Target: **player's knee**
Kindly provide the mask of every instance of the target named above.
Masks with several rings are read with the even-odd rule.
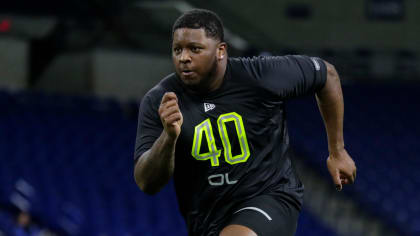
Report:
[[[249,228],[245,226],[239,225],[229,225],[225,227],[224,228],[220,233],[219,236],[257,236],[257,235],[254,231]]]

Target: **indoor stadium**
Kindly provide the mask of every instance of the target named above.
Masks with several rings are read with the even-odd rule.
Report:
[[[285,1],[219,0],[73,0],[55,1],[5,0],[0,5],[0,236],[179,236],[246,235],[233,233],[223,234],[239,213],[250,213],[271,219],[265,211],[250,205],[238,210],[250,197],[236,193],[254,191],[256,185],[267,195],[269,178],[262,161],[258,166],[254,160],[261,157],[255,150],[271,147],[266,156],[287,145],[286,160],[304,185],[303,204],[291,234],[299,236],[420,236],[420,68],[420,0],[371,0],[333,1],[289,0]],[[273,106],[281,106],[281,129],[286,138],[279,143],[260,130],[278,129],[273,118],[249,132],[252,121],[234,109],[198,122],[192,121],[192,111],[203,116],[222,108],[220,103],[204,101],[205,93],[197,92],[197,111],[177,94],[178,98],[172,98],[182,116],[173,123],[165,123],[161,110],[165,99],[151,99],[170,74],[184,78],[198,78],[198,72],[184,70],[176,75],[177,63],[193,63],[193,58],[206,49],[180,49],[180,56],[189,62],[176,62],[177,49],[181,30],[186,29],[178,19],[194,9],[208,9],[220,17],[224,34],[217,43],[217,53],[224,52],[212,65],[226,61],[225,69],[232,74],[231,58],[243,58],[241,63],[260,63],[246,71],[259,79],[263,60],[279,58],[299,67],[295,70],[311,70],[309,74],[302,73],[303,84],[319,74],[326,85],[330,79],[330,67],[338,72],[344,103],[344,122],[342,126],[346,150],[355,164],[352,184],[344,184],[339,192],[327,166],[330,144],[324,123],[328,123],[319,96],[328,86],[314,85],[304,93],[281,96],[281,103],[257,102],[275,95],[262,92],[261,97],[250,97],[245,106],[269,107],[255,109],[252,115],[259,117]],[[151,180],[148,192],[140,180],[146,172],[151,176],[162,172],[147,161],[159,155],[168,155],[175,164],[171,173],[157,188]],[[178,127],[179,142],[171,149],[156,149],[169,127]],[[221,81],[222,85],[213,91],[229,96],[252,82],[237,83],[238,88],[221,93],[230,86]],[[200,26],[189,30],[203,32],[205,40],[217,40]],[[274,236],[279,233],[263,233],[245,224],[244,228],[259,235]],[[239,166],[248,170],[236,180],[234,173]],[[190,131],[193,142],[180,148]],[[160,135],[149,141],[151,129],[158,130]],[[266,143],[260,147],[253,141],[252,132],[258,134],[255,139]],[[196,163],[181,169],[181,157],[186,157],[185,163]],[[252,177],[253,169],[260,170],[261,179]],[[203,167],[214,175],[202,178]],[[216,195],[218,200],[213,202],[204,192]],[[151,118],[159,123],[145,128]],[[247,179],[258,179],[258,184],[248,184]],[[193,191],[202,188],[203,199]],[[180,80],[182,89],[191,89]],[[230,209],[219,202],[224,198]],[[236,130],[233,136],[225,130]],[[271,91],[269,83],[263,91]],[[237,100],[225,98],[233,104]],[[226,172],[214,172],[218,168]]]

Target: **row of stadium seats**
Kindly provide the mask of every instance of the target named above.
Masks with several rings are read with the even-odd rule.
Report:
[[[74,97],[28,92],[11,93],[3,91],[0,95],[0,152],[0,206],[15,206],[32,214],[42,226],[50,228],[65,235],[187,235],[185,225],[178,211],[172,182],[155,196],[147,196],[138,189],[133,179],[133,154],[137,120],[125,111],[126,107],[112,100],[81,97]],[[310,213],[303,211],[300,220],[300,225],[297,235],[335,235]],[[0,230],[7,235],[13,235],[14,221],[13,216],[0,208]],[[136,111],[137,106],[130,106]]]
[[[344,86],[345,110],[345,123],[344,127],[346,148],[355,161],[358,169],[356,184],[346,188],[345,192],[357,200],[361,207],[380,217],[389,225],[396,228],[403,235],[420,235],[420,184],[419,171],[420,161],[418,157],[420,136],[420,109],[420,86],[415,84],[403,85],[388,85]],[[291,135],[291,141],[297,152],[306,157],[305,161],[314,168],[318,169],[331,182],[325,163],[328,151],[324,127],[314,99],[306,97],[294,101],[290,101],[287,107],[289,114],[289,124]]]

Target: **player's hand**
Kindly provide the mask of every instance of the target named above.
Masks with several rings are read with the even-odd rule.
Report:
[[[179,135],[181,131],[181,127],[183,122],[183,117],[178,105],[178,100],[176,95],[172,92],[168,92],[163,95],[160,106],[158,112],[165,131],[170,138],[176,139]]]
[[[330,175],[331,175],[337,190],[341,191],[344,184],[353,184],[356,178],[356,167],[354,162],[345,149],[341,149],[343,150],[333,153],[331,153],[327,160],[327,165]]]

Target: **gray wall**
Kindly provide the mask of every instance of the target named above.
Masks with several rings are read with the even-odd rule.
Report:
[[[12,90],[22,89],[27,87],[28,67],[28,45],[25,41],[14,38],[2,37],[0,39],[0,88],[6,88]]]
[[[53,92],[72,94],[93,94],[100,97],[115,97],[122,101],[141,98],[145,93],[167,75],[172,72],[172,63],[169,57],[124,51],[115,51],[102,49],[99,49],[88,52],[62,54],[57,58],[43,75],[37,85],[37,89]]]
[[[56,93],[75,94],[87,94],[91,92],[92,88],[91,76],[92,58],[92,52],[74,52],[72,53],[67,53],[58,55],[48,67],[35,86],[36,89],[48,91]]]
[[[98,50],[93,54],[92,73],[94,94],[100,96],[116,96],[123,100],[142,97],[145,93],[162,79],[173,71],[172,63],[169,56],[163,56],[143,54],[128,52],[119,52],[103,50]]]

